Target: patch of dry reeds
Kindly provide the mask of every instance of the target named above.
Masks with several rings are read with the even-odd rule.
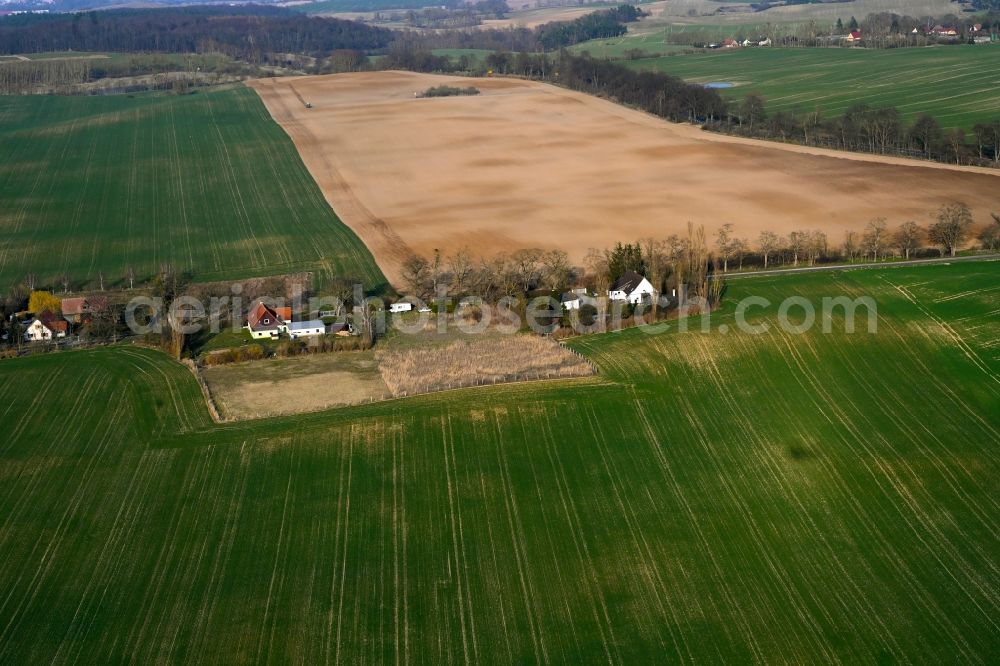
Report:
[[[491,338],[470,342],[458,341],[444,347],[433,347],[396,351],[382,351],[377,354],[380,372],[385,383],[395,397],[470,386],[542,379],[549,379],[592,375],[596,371],[591,363],[550,339],[529,335],[518,335],[501,338]]]

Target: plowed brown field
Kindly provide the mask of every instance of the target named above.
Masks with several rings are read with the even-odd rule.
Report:
[[[846,229],[861,231],[869,219],[884,215],[893,226],[911,218],[925,225],[940,204],[959,199],[970,205],[978,222],[988,221],[990,210],[1000,208],[1000,172],[838,152],[713,135],[691,126],[670,123],[610,102],[541,83],[504,79],[468,79],[403,72],[378,72],[252,81],[275,120],[285,127],[334,210],[367,244],[386,276],[398,284],[400,261],[410,252],[448,251],[464,246],[481,255],[525,247],[562,248],[579,262],[588,248],[681,232],[689,220],[712,229],[731,221],[737,235],[753,240],[763,228],[784,234],[796,229],[821,228],[838,244]],[[477,86],[480,96],[416,98],[415,93],[440,84]]]

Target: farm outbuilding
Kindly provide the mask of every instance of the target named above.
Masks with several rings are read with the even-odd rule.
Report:
[[[575,310],[581,308],[581,295],[573,292],[568,292],[561,295],[561,304],[564,310]]]
[[[412,303],[403,301],[399,302],[390,304],[389,309],[390,313],[398,313],[411,311],[413,307]]]
[[[303,337],[316,336],[325,334],[326,328],[324,323],[320,320],[309,320],[305,321],[287,323],[287,332],[292,339]]]

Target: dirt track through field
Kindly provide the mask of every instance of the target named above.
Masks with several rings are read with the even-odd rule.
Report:
[[[754,141],[706,133],[693,126],[673,124],[610,102],[545,84],[507,79],[468,79],[403,72],[379,72],[251,81],[274,118],[286,129],[334,210],[365,242],[388,278],[399,286],[401,260],[410,252],[452,251],[466,245],[479,256],[526,247],[561,248],[579,263],[589,248],[683,232],[689,219],[712,232],[724,222],[732,222],[737,235],[753,241],[764,228],[783,234],[798,229],[823,229],[833,244],[840,244],[845,230],[862,231],[867,220],[884,215],[892,227],[910,218],[925,226],[940,204],[958,199],[971,205],[977,222],[988,222],[990,210],[1000,209],[1000,172]],[[415,93],[440,84],[475,85],[482,94],[469,97],[415,98]],[[308,110],[296,94],[313,105]]]

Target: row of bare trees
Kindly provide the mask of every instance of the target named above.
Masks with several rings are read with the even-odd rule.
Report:
[[[582,266],[573,266],[566,251],[531,248],[496,255],[491,258],[475,258],[467,247],[448,255],[435,250],[430,258],[414,253],[404,260],[402,268],[403,286],[407,294],[427,300],[437,297],[458,297],[475,294],[489,301],[506,296],[521,296],[536,291],[558,293],[571,286],[585,285],[597,294],[606,294],[612,283],[628,271],[634,271],[648,278],[657,290],[683,288],[688,295],[698,295],[714,303],[721,287],[710,280],[712,256],[704,227],[689,223],[686,235],[675,234],[663,239],[648,238],[635,243],[619,244],[609,249],[589,249]]]
[[[909,259],[933,247],[943,256],[952,256],[971,239],[973,220],[971,211],[965,203],[952,203],[938,208],[927,228],[910,219],[891,228],[886,218],[879,217],[868,222],[862,231],[847,231],[842,243],[831,242],[824,230],[795,230],[784,237],[770,230],[761,231],[754,243],[737,235],[732,223],[721,224],[711,246],[702,227],[689,223],[687,233],[617,244],[609,249],[589,249],[581,266],[574,266],[563,250],[522,249],[488,258],[475,257],[467,247],[448,255],[436,250],[429,258],[413,253],[402,264],[402,280],[406,293],[427,300],[437,297],[458,297],[475,294],[489,300],[505,296],[516,296],[539,290],[557,293],[571,286],[585,285],[598,294],[606,294],[613,282],[630,270],[647,277],[656,289],[666,294],[683,286],[689,295],[699,295],[712,302],[716,281],[708,279],[711,273],[726,273],[732,268],[741,269],[747,258],[765,268],[774,265],[812,265],[824,261],[884,260],[892,256]],[[981,245],[986,250],[1000,250],[1000,215],[993,214],[993,221],[977,235]]]
[[[430,258],[413,253],[403,262],[402,275],[404,286],[410,295],[425,299],[441,296],[457,296],[475,294],[487,299],[519,295],[540,287],[556,293],[580,277],[579,270],[571,265],[567,253],[561,250],[543,250],[535,248],[520,249],[510,253],[502,253],[487,259],[474,257],[468,248],[461,248],[449,256],[436,249]]]
[[[973,221],[971,210],[965,203],[945,204],[933,214],[931,225],[924,227],[912,220],[907,220],[892,229],[884,216],[868,221],[863,231],[848,230],[841,245],[831,245],[826,233],[820,230],[794,231],[783,237],[770,230],[761,231],[753,246],[748,239],[735,237],[732,224],[723,224],[717,232],[715,246],[723,272],[728,271],[731,262],[738,262],[741,269],[744,257],[753,254],[765,269],[775,262],[797,266],[802,262],[811,266],[822,260],[847,260],[869,259],[876,261],[894,256],[907,259],[928,248],[936,248],[941,255],[955,256],[958,250],[971,240]],[[982,249],[992,251],[1000,249],[1000,216],[993,214],[993,222],[980,231],[977,237]]]

